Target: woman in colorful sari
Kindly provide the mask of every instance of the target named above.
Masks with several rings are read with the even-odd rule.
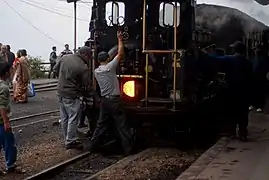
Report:
[[[16,54],[16,57],[12,65],[11,76],[13,80],[12,79],[13,92],[15,92],[16,88],[16,78],[17,74],[15,77],[15,72],[17,67],[19,63],[18,64],[19,60],[20,56],[21,58],[21,50],[18,50]]]
[[[28,101],[28,85],[30,81],[30,64],[28,59],[26,50],[21,50],[20,53],[20,57],[18,61],[17,60],[14,66],[15,70],[14,79],[13,77],[15,84],[14,89],[13,98],[16,103],[27,103]]]

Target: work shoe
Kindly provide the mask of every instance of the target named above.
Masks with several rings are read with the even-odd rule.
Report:
[[[83,148],[83,144],[79,141],[75,141],[66,145],[66,149],[75,149],[82,150]]]
[[[9,173],[16,173],[21,174],[26,172],[26,171],[16,165],[12,166],[14,167],[7,168],[6,172]]]
[[[80,124],[79,123],[78,128],[83,128],[88,126],[84,124]]]
[[[91,130],[87,131],[85,135],[87,138],[91,138],[93,134],[93,131],[89,131]]]
[[[260,108],[259,108],[255,111],[260,112],[264,111]]]
[[[253,106],[249,106],[249,111],[253,110],[254,107]]]

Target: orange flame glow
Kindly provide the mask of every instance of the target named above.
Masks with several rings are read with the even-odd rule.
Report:
[[[124,83],[123,88],[123,90],[124,94],[125,94],[130,97],[135,97],[135,81],[131,80],[133,81],[128,81]]]

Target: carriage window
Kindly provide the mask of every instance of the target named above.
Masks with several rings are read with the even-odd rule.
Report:
[[[173,26],[174,24],[174,8],[177,6],[177,26],[179,26],[180,20],[180,3],[177,3],[177,4],[175,2],[171,3],[161,3],[159,7],[159,25],[163,27],[168,26]]]
[[[125,4],[122,2],[112,1],[110,1],[106,3],[105,10],[105,18],[108,26],[118,25],[121,26],[123,25],[125,21],[124,22],[125,14]]]

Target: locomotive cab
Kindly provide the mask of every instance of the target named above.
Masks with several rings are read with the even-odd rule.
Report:
[[[195,28],[195,8],[196,2],[193,0],[179,0],[175,1],[163,0],[122,0],[118,1],[100,0],[93,0],[92,14],[89,31],[90,31],[90,38],[87,44],[92,47],[94,59],[100,51],[107,51],[112,60],[117,54],[117,41],[116,32],[120,29],[123,35],[125,50],[125,56],[119,65],[117,72],[121,88],[122,97],[129,120],[140,126],[146,123],[157,125],[163,133],[164,126],[168,127],[168,132],[195,129],[204,129],[212,125],[210,112],[217,112],[217,106],[213,99],[214,90],[216,85],[212,82],[214,78],[215,70],[213,66],[199,55],[199,47],[208,46],[211,42],[211,34],[200,29]],[[92,65],[93,71],[98,64],[96,58]],[[94,85],[98,90],[98,85],[93,78]]]
[[[180,101],[181,97],[180,90],[181,86],[180,79],[180,58],[189,45],[193,37],[193,32],[195,24],[194,15],[196,2],[192,0],[169,1],[165,0],[136,0],[132,1],[124,0],[119,1],[99,0],[93,1],[91,24],[90,22],[91,44],[94,50],[95,55],[102,50],[109,52],[111,60],[116,56],[117,50],[117,40],[116,33],[119,29],[123,32],[123,36],[125,47],[125,56],[118,68],[118,77],[120,81],[123,100],[129,105],[144,107],[151,105],[156,106],[167,106],[176,110],[176,103]]]

